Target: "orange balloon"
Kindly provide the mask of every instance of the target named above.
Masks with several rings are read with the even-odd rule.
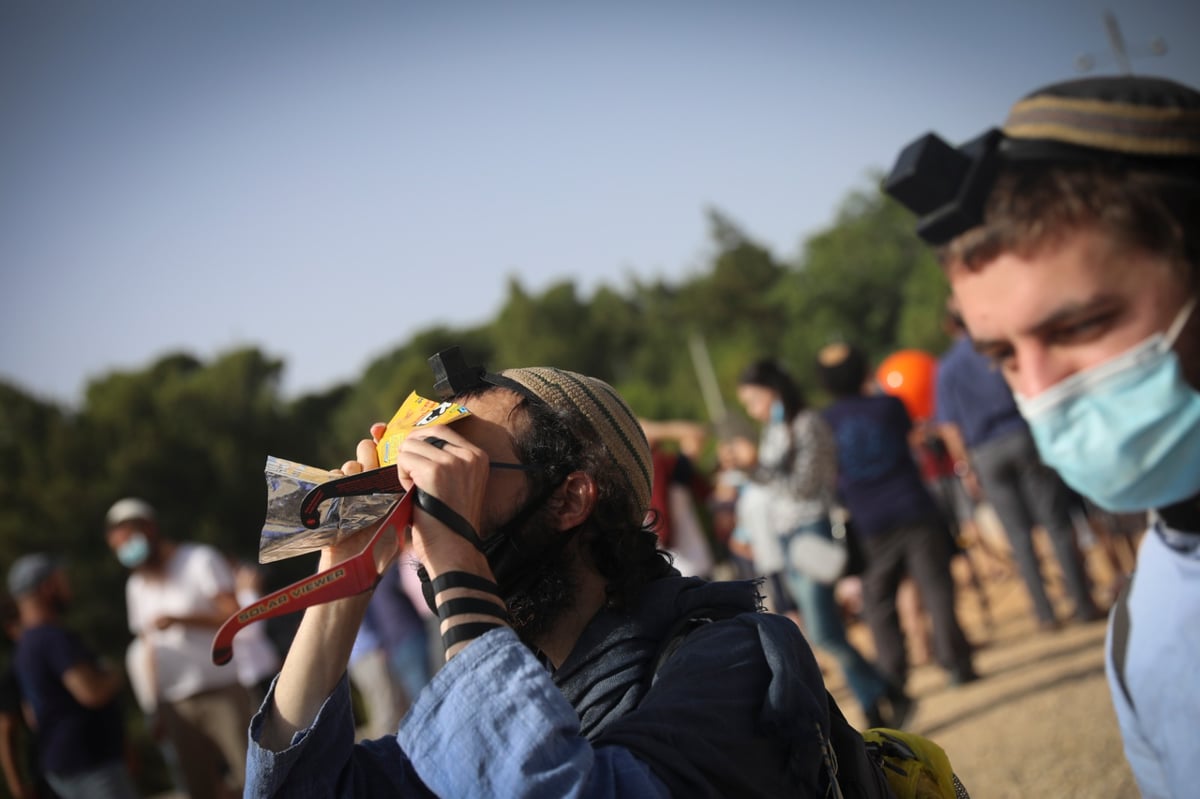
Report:
[[[922,421],[932,416],[935,402],[937,359],[924,351],[910,349],[898,351],[887,357],[880,365],[876,373],[876,380],[881,390],[902,400],[914,421]]]

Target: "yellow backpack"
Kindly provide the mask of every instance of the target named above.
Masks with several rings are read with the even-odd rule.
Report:
[[[899,799],[970,799],[967,791],[954,773],[948,757],[943,749],[928,738],[894,729],[874,728],[862,733],[868,754],[879,763],[895,796]]]

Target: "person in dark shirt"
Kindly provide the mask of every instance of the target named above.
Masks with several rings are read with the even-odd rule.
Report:
[[[22,711],[20,691],[15,670],[10,661],[0,674],[0,768],[10,795],[15,799],[54,799],[55,795],[46,782],[38,764],[36,738],[26,722]],[[0,599],[0,621],[3,625],[5,637],[14,644],[19,639],[21,626],[18,608],[11,598],[3,595]]]
[[[41,764],[48,782],[63,799],[125,799],[138,796],[123,762],[124,735],[118,695],[123,683],[120,673],[101,667],[94,655],[74,633],[61,626],[60,619],[71,597],[65,574],[53,559],[42,553],[19,557],[8,573],[8,588],[18,607],[22,628],[14,660],[23,703],[39,737]]]
[[[879,668],[896,684],[904,685],[908,670],[906,647],[896,608],[896,594],[903,576],[911,575],[917,584],[932,622],[935,656],[949,672],[952,685],[976,680],[970,646],[956,618],[954,603],[954,586],[950,570],[950,543],[940,526],[937,506],[925,485],[908,446],[912,422],[901,400],[887,394],[867,395],[863,392],[868,372],[863,353],[845,343],[836,343],[823,348],[818,355],[818,369],[822,382],[835,401],[823,412],[837,440],[839,498],[850,514],[867,564],[862,575],[864,616],[874,637]]]

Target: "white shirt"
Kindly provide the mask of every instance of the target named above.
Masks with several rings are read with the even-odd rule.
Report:
[[[1144,537],[1139,550],[1136,572],[1128,599],[1129,627],[1124,668],[1125,684],[1133,701],[1131,706],[1115,675],[1112,652],[1112,620],[1109,629],[1106,663],[1109,684],[1127,756],[1144,799],[1180,799],[1197,796],[1196,764],[1200,762],[1200,649],[1200,551],[1185,554],[1169,547],[1162,538],[1162,531],[1152,528]]]
[[[267,635],[265,624],[261,621],[250,625],[237,633],[233,659],[233,664],[236,669],[241,683],[248,688],[253,688],[266,679],[275,675],[280,670],[281,658],[274,644]],[[252,588],[238,588],[237,597],[239,606],[245,608],[262,598]]]
[[[218,666],[212,663],[211,649],[216,628],[174,624],[161,631],[154,627],[155,620],[163,616],[184,616],[215,611],[214,598],[221,593],[235,593],[234,577],[226,560],[214,548],[205,545],[184,543],[178,545],[165,567],[165,573],[151,578],[136,572],[127,581],[126,596],[130,630],[146,642],[152,662],[157,697],[170,702],[179,701],[205,691],[230,685],[239,681],[236,668]]]

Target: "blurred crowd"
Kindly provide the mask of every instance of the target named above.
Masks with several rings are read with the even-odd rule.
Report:
[[[828,405],[815,410],[782,364],[766,359],[747,365],[735,389],[747,418],[732,414],[715,425],[676,420],[642,420],[655,462],[651,516],[661,544],[683,576],[761,578],[769,608],[793,618],[814,646],[836,661],[869,726],[903,727],[915,704],[905,689],[911,661],[938,663],[954,686],[979,678],[956,609],[956,592],[972,591],[985,622],[991,623],[984,581],[1016,571],[1024,582],[1038,626],[1051,631],[1062,624],[1046,585],[1060,579],[1074,620],[1094,621],[1130,572],[1142,517],[1103,513],[1073,493],[1040,461],[1006,384],[962,338],[960,323],[951,307],[946,320],[959,337],[942,359],[913,350],[897,352],[872,369],[854,345],[834,342],[815,357]],[[232,669],[211,664],[212,634],[229,615],[263,595],[260,570],[203,544],[174,541],[159,531],[155,509],[137,498],[115,502],[104,523],[113,555],[129,570],[125,599],[131,635],[123,670],[98,658],[79,634],[63,627],[62,615],[73,598],[64,564],[52,553],[31,553],[11,565],[4,628],[16,646],[0,709],[0,760],[9,792],[15,797],[136,796],[121,704],[127,684],[178,793],[200,797],[239,796],[245,764],[245,729],[281,663],[279,650],[260,624],[240,632]],[[349,666],[362,738],[389,735],[443,659],[435,619],[422,602],[416,572],[403,558],[383,573],[355,642]],[[1110,567],[1108,584],[1097,589],[1084,567],[1083,550],[1098,546]],[[865,653],[849,641],[846,627],[865,622],[873,647]],[[1037,529],[1050,542],[1057,568],[1047,569],[1034,544]]]
[[[74,566],[53,553],[33,552],[12,563],[7,576],[8,599],[3,604],[5,633],[14,646],[0,694],[0,762],[7,792],[18,799],[138,797],[135,774],[144,767],[126,736],[130,703],[141,713],[175,795],[219,798],[241,796],[246,760],[246,729],[281,664],[281,648],[262,624],[251,625],[238,633],[236,653],[229,666],[214,666],[211,654],[214,633],[232,614],[263,596],[261,569],[201,543],[172,540],[159,529],[156,510],[143,500],[127,497],[112,505],[103,525],[112,555],[129,571],[125,598],[131,635],[122,667],[99,657],[85,634],[65,627],[64,615],[75,599],[68,574]],[[441,656],[428,647],[428,613],[420,601],[413,570],[398,562],[384,572],[357,640],[350,674],[358,693],[363,736],[394,731],[408,704],[429,678]]]
[[[914,704],[905,690],[911,660],[943,666],[951,686],[979,679],[956,609],[958,593],[970,593],[986,630],[992,625],[986,582],[1018,575],[1028,595],[1030,612],[1041,630],[1053,631],[1070,621],[1084,623],[1100,619],[1132,572],[1137,540],[1146,527],[1145,514],[1106,513],[1082,498],[1042,463],[1007,384],[993,366],[970,346],[952,302],[944,320],[955,342],[941,358],[916,350],[899,350],[872,367],[859,349],[847,342],[831,343],[816,354],[816,368],[828,402],[818,410],[807,405],[800,387],[781,364],[768,358],[749,365],[739,377],[737,395],[757,431],[737,417],[711,427],[687,422],[644,422],[657,461],[670,469],[656,478],[670,488],[673,503],[656,502],[662,543],[684,573],[762,577],[770,607],[795,619],[813,645],[835,659],[870,726],[903,726]],[[871,658],[864,657],[847,639],[846,625],[862,621],[870,632]],[[1090,550],[1096,550],[1103,570],[1094,578],[1085,566]],[[693,534],[698,514],[706,518],[707,539]],[[698,465],[708,458],[716,464],[707,474]],[[1062,596],[1069,606],[1055,609],[1054,596]]]

